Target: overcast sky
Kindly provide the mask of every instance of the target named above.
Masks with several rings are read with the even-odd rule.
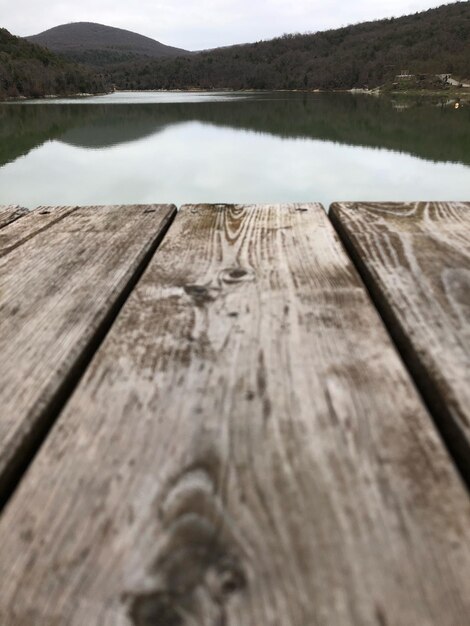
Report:
[[[0,27],[4,27],[14,34],[22,36],[36,34],[59,24],[80,21],[91,21],[132,30],[148,36],[167,44],[194,50],[271,38],[287,32],[302,32],[322,30],[373,19],[403,15],[450,3],[445,0],[45,0],[0,0]]]

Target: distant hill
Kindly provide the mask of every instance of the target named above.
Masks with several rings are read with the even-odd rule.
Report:
[[[470,1],[456,3],[408,16],[365,23],[313,34],[294,34],[268,41],[217,49],[171,59],[123,64],[119,67],[109,68],[110,79],[117,87],[127,89],[182,89],[186,88],[279,89],[347,89],[366,86],[371,87],[393,82],[396,75],[405,69],[415,74],[440,74],[449,73],[461,78],[470,79]]]
[[[65,61],[47,50],[12,35],[5,29],[0,29],[0,100],[11,97],[22,97],[34,98],[46,95],[69,95],[79,93],[97,93],[105,91],[106,87],[101,78],[89,69]]]
[[[99,67],[108,64],[133,60],[144,57],[152,59],[175,56],[189,53],[184,50],[165,45],[155,40],[130,31],[94,23],[80,22],[58,26],[36,35],[25,38],[31,42],[43,46],[56,53],[75,61]]]

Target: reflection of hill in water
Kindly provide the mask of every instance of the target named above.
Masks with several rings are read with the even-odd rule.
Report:
[[[164,128],[167,124],[159,124],[157,119],[153,116],[136,116],[131,112],[127,115],[114,110],[114,106],[112,111],[69,130],[60,136],[60,141],[73,146],[92,149],[100,149],[133,142],[151,135],[155,134]]]
[[[449,107],[440,107],[423,100],[404,110],[397,110],[389,99],[344,94],[340,95],[267,94],[251,99],[217,102],[125,105],[77,104],[71,105],[41,104],[33,106],[21,105],[8,105],[0,107],[0,165],[15,159],[48,140],[55,139],[84,148],[103,148],[137,140],[154,134],[169,126],[185,122],[196,121],[220,126],[266,133],[281,137],[308,138],[359,146],[381,148],[404,152],[429,160],[470,164],[470,107],[464,107],[457,111]]]

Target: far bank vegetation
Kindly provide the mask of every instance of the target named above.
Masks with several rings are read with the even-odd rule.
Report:
[[[414,74],[430,75],[447,73],[464,78],[470,78],[470,2],[461,2],[397,19],[381,20],[314,34],[287,35],[270,41],[218,49],[169,59],[140,61],[107,67],[109,80],[119,89],[208,89],[221,88],[246,89],[346,89],[367,87],[371,88],[392,82],[404,67]]]

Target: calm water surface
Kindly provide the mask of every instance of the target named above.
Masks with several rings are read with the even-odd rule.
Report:
[[[188,202],[256,202],[321,201],[326,206],[336,200],[470,200],[470,105],[442,100],[399,100],[365,95],[335,94],[312,94],[148,93],[122,93],[85,99],[0,104],[0,204],[18,204],[30,208],[40,205],[171,202],[179,205]]]

